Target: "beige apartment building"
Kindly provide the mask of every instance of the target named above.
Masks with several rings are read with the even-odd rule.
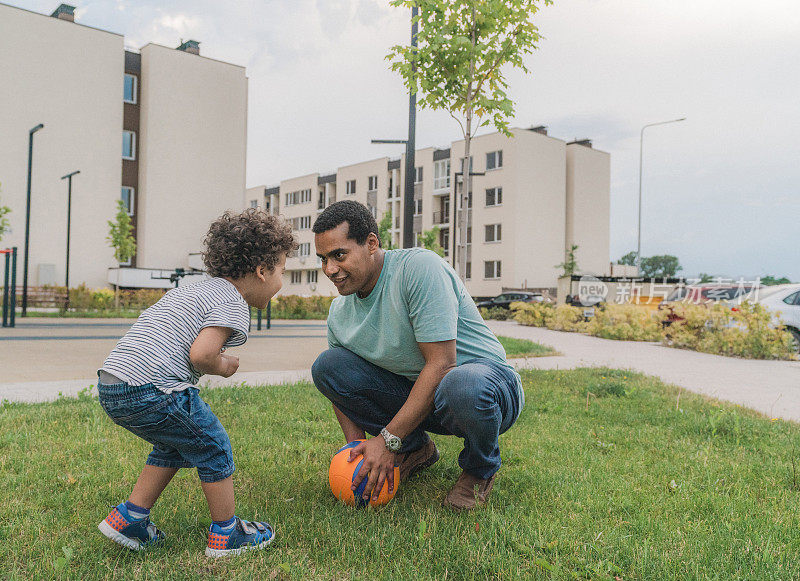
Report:
[[[174,269],[198,266],[197,255],[210,222],[227,209],[240,209],[244,203],[248,80],[243,67],[200,56],[199,42],[189,40],[174,49],[150,43],[138,50],[125,48],[124,36],[75,23],[74,7],[63,4],[48,16],[0,3],[0,203],[10,206],[11,233],[5,236],[0,245],[19,247],[20,261],[17,280],[21,283],[24,243],[29,130],[41,123],[45,126],[34,135],[30,216],[29,285],[64,284],[66,261],[67,185],[60,177],[79,169],[72,183],[70,262],[70,285],[141,287],[168,287],[172,284],[161,275]],[[106,237],[119,200],[123,199],[133,224],[138,251],[129,264],[117,265]]]
[[[594,149],[589,140],[567,142],[549,136],[545,127],[513,128],[513,138],[494,133],[473,138],[471,146],[472,169],[473,175],[471,205],[468,209],[467,290],[475,297],[493,296],[507,289],[548,289],[554,296],[560,270],[555,266],[564,261],[566,250],[576,243],[579,247],[576,254],[580,273],[609,275],[610,154]],[[295,227],[301,246],[299,256],[287,262],[287,278],[280,294],[335,295],[337,290],[324,275],[314,252],[312,226],[319,212],[335,200],[354,199],[368,206],[379,221],[388,212],[391,216],[393,243],[399,246],[403,225],[404,159],[390,159],[386,157],[339,168],[335,173],[309,175],[282,181],[278,186],[249,188],[247,192],[248,203],[285,216]],[[417,234],[439,227],[439,243],[445,251],[445,259],[455,267],[456,225],[455,201],[464,184],[461,170],[464,141],[453,142],[449,148],[427,148],[416,151],[414,183],[415,209],[413,229]]]

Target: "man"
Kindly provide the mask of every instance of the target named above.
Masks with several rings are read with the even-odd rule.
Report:
[[[366,437],[365,431],[375,436],[351,450],[351,458],[363,453],[365,462],[355,479],[353,489],[367,476],[363,499],[376,498],[386,480],[393,490],[393,467],[399,464],[401,481],[434,463],[440,455],[426,432],[455,435],[465,440],[459,458],[462,474],[445,498],[445,505],[455,509],[471,509],[487,498],[501,463],[497,436],[513,426],[525,402],[519,376],[506,361],[504,349],[482,320],[476,306],[453,270],[436,253],[418,248],[386,251],[381,248],[376,221],[365,206],[350,200],[333,203],[321,213],[314,225],[316,251],[325,273],[342,295],[332,302],[328,319],[328,349],[316,359],[311,372],[317,387],[331,402],[347,442]]]

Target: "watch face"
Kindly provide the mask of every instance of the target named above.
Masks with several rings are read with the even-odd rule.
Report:
[[[402,443],[400,438],[396,436],[392,436],[394,437],[389,438],[386,444],[388,449],[394,452],[398,451],[401,447]]]

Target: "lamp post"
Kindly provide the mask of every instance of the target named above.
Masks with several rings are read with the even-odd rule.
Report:
[[[415,167],[415,136],[416,114],[416,92],[409,92],[408,140],[370,140],[375,144],[381,143],[406,144],[404,199],[403,210],[404,224],[402,242],[402,248],[410,248],[415,246],[413,231],[413,219],[415,210],[414,197],[414,185],[416,176]],[[412,11],[411,46],[416,48],[417,44],[418,22],[417,24],[418,7],[414,4]],[[412,62],[412,70],[415,70],[415,66]]]
[[[71,193],[72,177],[80,173],[80,169],[61,177],[62,180],[67,179],[68,181],[68,199],[67,222],[66,253],[65,284],[66,290],[65,311],[68,311],[69,307],[69,274],[70,252],[70,238],[71,216]]]
[[[29,241],[30,219],[31,186],[32,168],[33,140],[33,135],[45,126],[41,123],[29,130],[29,149],[28,162],[27,185],[26,215],[25,232],[24,270],[23,275],[23,285],[22,308],[21,316],[25,317],[27,313],[28,268],[29,260]]]
[[[641,232],[642,210],[642,171],[643,149],[643,142],[644,130],[649,127],[679,122],[685,120],[685,117],[677,119],[647,124],[642,127],[640,134],[640,153],[639,176],[638,218],[637,241],[636,263],[637,269],[641,267]]]

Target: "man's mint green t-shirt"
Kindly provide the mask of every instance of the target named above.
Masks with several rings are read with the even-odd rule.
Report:
[[[463,284],[450,265],[432,251],[418,248],[385,251],[380,277],[371,293],[363,299],[354,294],[337,297],[331,304],[328,319],[328,342],[330,347],[344,347],[370,362],[393,373],[415,380],[426,363],[417,343],[456,340],[457,366],[475,358],[488,358],[513,369],[507,362],[504,348],[487,326]]]

